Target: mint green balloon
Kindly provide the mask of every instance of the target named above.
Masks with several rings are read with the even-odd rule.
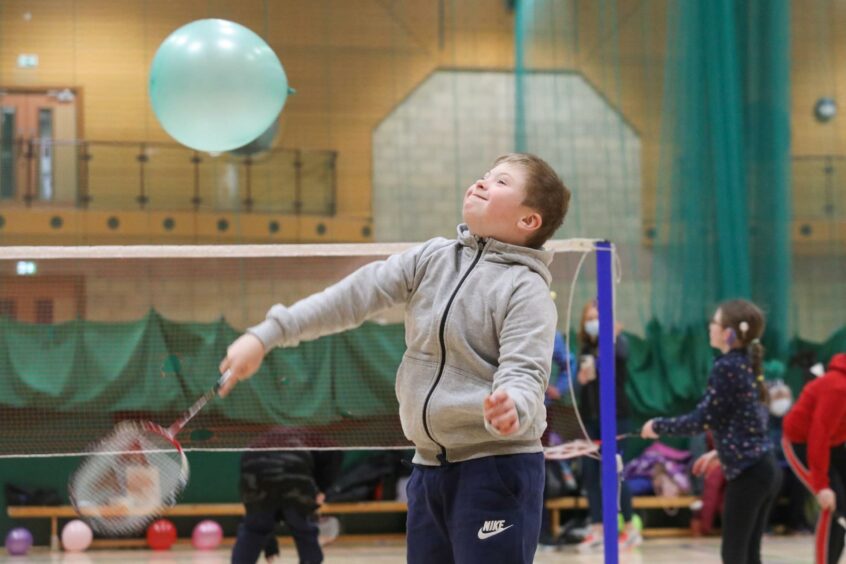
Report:
[[[246,27],[230,21],[218,19],[205,19],[192,22],[178,29],[165,39],[155,54],[150,71],[149,93],[154,113],[164,129],[179,142],[193,149],[211,152],[223,152],[247,145],[266,131],[281,112],[288,94],[287,78],[279,59],[263,39]]]

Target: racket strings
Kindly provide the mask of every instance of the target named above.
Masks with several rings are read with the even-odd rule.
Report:
[[[156,433],[154,426],[131,423],[123,423],[118,426],[113,433],[95,445],[86,459],[72,477],[70,483],[71,498],[78,511],[97,532],[108,534],[124,534],[138,532],[164,508],[173,504],[187,481],[188,467],[184,455],[164,434],[163,429]]]

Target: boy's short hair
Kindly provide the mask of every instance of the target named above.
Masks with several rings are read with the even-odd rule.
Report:
[[[532,154],[522,153],[510,153],[497,157],[494,167],[504,162],[522,165],[527,172],[526,195],[523,204],[539,212],[542,218],[542,225],[532,237],[527,241],[526,246],[533,248],[540,248],[554,233],[563,222],[568,210],[571,193],[551,166],[542,159]]]

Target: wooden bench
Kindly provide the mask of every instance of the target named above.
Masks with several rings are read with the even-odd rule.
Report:
[[[58,523],[59,518],[76,518],[77,514],[73,506],[8,506],[7,512],[10,518],[25,519],[50,518],[51,546],[54,550],[59,548]],[[178,504],[162,512],[163,517],[206,517],[239,516],[244,515],[244,507],[241,503]],[[326,503],[321,507],[320,513],[326,515],[380,513],[403,513],[407,511],[406,503],[399,501],[364,501],[366,502]],[[692,496],[666,497],[643,496],[633,498],[634,509],[669,509],[688,508],[697,498]],[[583,497],[564,497],[547,500],[544,507],[551,512],[551,527],[554,534],[560,532],[561,524],[560,510],[588,509],[587,500]],[[143,539],[127,539],[119,541],[97,539],[93,546],[144,546]],[[675,536],[685,533],[688,529],[660,529],[652,528],[645,532],[647,536]]]
[[[655,496],[638,496],[633,498],[632,503],[634,509],[676,509],[689,508],[692,503],[700,498],[693,496],[663,497]],[[555,535],[559,534],[561,530],[560,510],[588,509],[587,499],[583,497],[564,497],[551,499],[545,502],[545,508],[551,512],[551,532]],[[665,536],[681,536],[689,533],[688,529],[670,528],[666,529],[656,528],[651,528],[644,531],[644,535],[652,537]]]
[[[51,548],[55,550],[59,549],[58,522],[60,518],[76,518],[77,514],[73,506],[8,506],[7,511],[8,517],[24,519],[49,518],[51,525]],[[220,504],[205,503],[201,504],[179,504],[162,511],[162,517],[205,517],[240,516],[244,514],[244,506],[239,503],[224,503]],[[402,513],[407,511],[406,503],[394,501],[366,501],[364,502],[334,503],[325,503],[320,510],[321,514],[330,515],[368,513]],[[134,540],[124,541],[120,543],[113,541],[98,541],[93,545],[114,546],[133,546],[137,544],[143,545],[144,541]]]

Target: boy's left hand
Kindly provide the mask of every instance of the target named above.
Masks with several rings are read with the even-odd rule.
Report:
[[[513,400],[504,389],[499,389],[484,399],[484,416],[486,421],[503,436],[514,434],[519,430],[519,420],[516,408]]]

